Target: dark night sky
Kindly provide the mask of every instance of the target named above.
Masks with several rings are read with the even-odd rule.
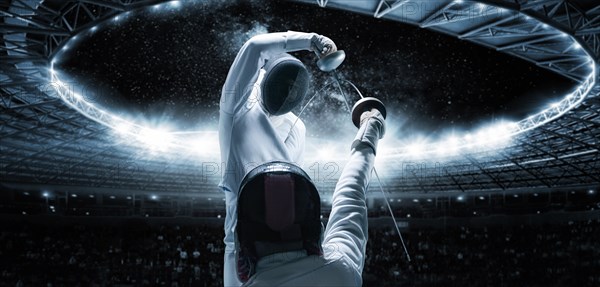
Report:
[[[218,118],[218,98],[229,67],[237,51],[252,32],[263,31],[273,32],[291,30],[316,32],[332,38],[347,55],[346,61],[339,70],[340,75],[356,84],[363,94],[381,98],[397,121],[396,129],[430,135],[450,128],[463,129],[501,118],[517,120],[536,112],[571,89],[575,85],[567,79],[522,60],[452,37],[404,24],[357,14],[302,4],[276,1],[230,1],[226,4],[214,1],[157,11],[149,8],[134,12],[113,24],[101,27],[94,33],[80,40],[79,45],[61,57],[59,69],[95,91],[95,100],[115,111],[149,119],[167,119],[183,129],[215,128]],[[330,134],[343,121],[348,121],[345,109],[334,88],[330,89],[302,114],[310,137]],[[330,78],[315,68],[316,57],[308,52],[296,53],[313,71],[313,88],[321,88]],[[345,90],[350,94],[351,88],[346,85]]]

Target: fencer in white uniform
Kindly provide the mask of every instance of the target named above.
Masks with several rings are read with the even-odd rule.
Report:
[[[305,50],[310,51],[314,49],[321,51],[327,49],[331,52],[335,51],[335,45],[330,39],[316,34],[289,31],[287,32],[264,34],[253,37],[243,45],[231,66],[222,91],[220,102],[219,135],[222,168],[222,179],[219,186],[225,193],[226,201],[225,236],[224,241],[226,246],[225,251],[224,282],[225,286],[240,286],[241,282],[237,278],[235,268],[234,230],[236,223],[237,192],[242,179],[253,167],[266,162],[277,160],[300,163],[304,150],[305,128],[303,122],[290,112],[277,116],[268,113],[260,103],[261,87],[265,72],[264,67],[267,61],[281,53]]]
[[[290,32],[274,33],[255,36],[242,47],[229,71],[221,96],[219,130],[223,175],[220,185],[226,197],[224,286],[296,286],[357,286],[362,284],[361,276],[367,239],[367,213],[365,201],[365,193],[372,169],[378,139],[384,135],[384,120],[379,111],[374,110],[363,113],[359,131],[351,147],[351,157],[343,171],[334,192],[329,222],[323,234],[320,229],[320,224],[312,210],[321,205],[318,194],[308,176],[295,164],[301,161],[304,148],[304,124],[286,108],[275,111],[263,101],[265,68],[281,59],[288,62],[289,58],[281,53],[303,50],[315,50],[323,55],[336,51],[335,44],[328,38],[312,33]],[[238,196],[242,191],[245,199],[240,216],[250,214],[252,219],[239,220],[257,227],[257,235],[238,225]],[[301,208],[308,203],[311,207],[312,215],[304,215]],[[280,103],[278,107],[292,103],[292,107],[298,103],[294,99]],[[263,238],[255,244],[247,245],[249,238]],[[251,194],[259,194],[261,199],[255,204]],[[291,192],[273,192],[291,186]],[[280,197],[289,193],[296,201]],[[284,88],[294,94],[295,85]],[[271,243],[272,236],[285,241]],[[302,240],[303,235],[310,234],[310,240]],[[310,248],[315,241],[315,234],[318,248]],[[251,210],[256,205],[259,210]]]

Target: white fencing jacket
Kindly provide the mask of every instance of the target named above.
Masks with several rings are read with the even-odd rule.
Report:
[[[262,108],[259,103],[260,93],[260,85],[264,71],[260,69],[272,55],[288,52],[303,50],[309,50],[311,46],[311,38],[318,36],[313,33],[291,32],[264,34],[254,37],[244,44],[238,53],[230,69],[222,91],[220,102],[219,137],[221,154],[222,172],[222,179],[219,186],[225,192],[226,200],[225,236],[224,241],[226,245],[225,253],[224,282],[225,286],[240,286],[235,268],[234,232],[236,223],[237,193],[244,176],[253,168],[264,163],[278,160],[299,163],[304,151],[305,127],[302,121],[291,113],[276,117],[270,117]]]
[[[267,34],[254,37],[243,46],[230,69],[221,97],[219,130],[222,161],[226,164],[220,186],[226,193],[227,213],[225,223],[225,253],[224,286],[240,286],[235,267],[234,233],[236,221],[237,191],[244,175],[257,165],[276,160],[299,162],[303,154],[305,129],[301,121],[293,125],[297,118],[290,113],[277,118],[269,118],[258,102],[260,76],[258,72],[270,55],[287,51],[306,50],[310,48],[313,33],[286,32]],[[243,286],[361,286],[367,237],[367,209],[365,201],[365,194],[373,167],[377,142],[383,131],[383,120],[381,116],[369,119],[362,124],[352,145],[350,159],[342,171],[332,198],[332,209],[322,243],[324,256],[307,256],[304,251],[298,251],[274,254],[260,259],[256,267],[256,274]],[[289,132],[291,137],[284,141]]]

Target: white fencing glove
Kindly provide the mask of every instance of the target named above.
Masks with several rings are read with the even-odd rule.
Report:
[[[337,51],[337,47],[335,43],[329,38],[321,35],[317,35],[311,39],[312,49],[315,52],[320,56],[318,57],[323,57]]]
[[[370,146],[376,154],[377,144],[379,139],[383,138],[385,131],[385,118],[379,110],[373,108],[369,111],[366,111],[361,114],[360,121],[360,125],[359,130],[352,144],[352,148],[355,148],[359,143],[364,143]]]

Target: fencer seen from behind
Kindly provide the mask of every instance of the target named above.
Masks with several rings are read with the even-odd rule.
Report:
[[[255,36],[242,47],[230,69],[221,96],[219,130],[222,161],[225,165],[221,185],[226,197],[224,285],[229,286],[306,286],[360,286],[367,238],[367,216],[365,194],[372,168],[378,139],[384,134],[384,118],[376,108],[362,113],[359,131],[351,146],[350,160],[343,170],[333,195],[332,208],[327,228],[323,233],[320,218],[320,198],[315,186],[308,175],[296,164],[301,161],[304,148],[304,124],[290,111],[302,102],[306,94],[310,78],[304,64],[285,52],[308,50],[325,56],[337,50],[335,43],[326,37],[314,33],[288,32]]]

